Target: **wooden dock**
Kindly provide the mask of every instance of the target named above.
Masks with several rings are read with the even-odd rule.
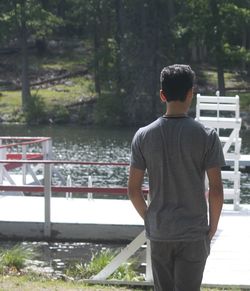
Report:
[[[130,201],[126,200],[119,200],[97,199],[91,200],[79,198],[68,199],[51,197],[51,216],[52,240],[113,241],[128,241],[133,239],[140,233],[143,228],[143,222],[132,206]],[[212,242],[211,253],[208,259],[204,275],[203,282],[203,286],[236,286],[244,288],[250,288],[250,205],[241,205],[241,210],[237,211],[233,210],[233,205],[224,205],[222,216],[220,222],[218,231]],[[44,207],[44,197],[10,196],[0,196],[0,238],[33,239],[37,240],[44,239],[43,235]]]
[[[131,202],[127,200],[123,200],[95,199],[91,200],[80,198],[63,198],[51,197],[51,235],[50,240],[93,241],[105,241],[109,242],[120,241],[130,241],[142,231],[143,227],[141,219],[131,206]],[[44,240],[44,223],[45,217],[44,208],[44,197],[12,196],[0,196],[0,239],[5,238]]]
[[[219,228],[215,237],[212,242],[211,249],[211,253],[208,259],[203,278],[203,284],[209,286],[220,286],[229,287],[235,286],[245,288],[250,288],[250,250],[249,252],[250,244],[250,205],[244,205],[240,211],[233,211],[231,205],[224,205],[222,216],[220,220]]]

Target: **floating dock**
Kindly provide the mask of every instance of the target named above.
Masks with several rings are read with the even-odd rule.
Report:
[[[58,241],[62,240],[81,241],[105,241],[110,242],[121,241],[129,241],[136,237],[143,229],[143,221],[132,207],[131,202],[127,200],[109,199],[65,198],[51,197],[51,215],[50,219],[51,225],[51,236],[48,240]],[[44,197],[12,196],[0,196],[0,239],[18,239],[41,240],[47,239],[44,234],[44,223],[45,219],[44,202]]]
[[[109,199],[95,199],[91,200],[86,198],[59,198],[51,197],[51,240],[58,240],[99,241],[114,242],[129,241],[135,238],[143,229],[143,222],[132,206],[131,202],[127,200]],[[217,287],[235,286],[241,288],[250,288],[250,254],[249,250],[250,242],[250,205],[241,205],[241,209],[237,211],[233,209],[233,204],[224,205],[222,214],[217,233],[212,242],[211,253],[208,259],[204,275],[203,282],[203,286],[219,286]],[[44,225],[44,197],[10,196],[1,196],[0,211],[0,239],[24,239],[45,240],[43,229]]]
[[[215,237],[212,242],[211,249],[211,253],[207,261],[203,279],[203,285],[209,286],[230,288],[234,287],[241,288],[250,288],[250,254],[249,250],[250,242],[250,205],[241,206],[241,210],[237,211],[233,210],[231,205],[224,205],[222,215],[219,224],[218,230]]]

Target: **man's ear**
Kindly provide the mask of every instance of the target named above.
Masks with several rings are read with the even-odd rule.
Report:
[[[167,98],[164,93],[163,90],[160,90],[160,97],[161,101],[165,103],[167,100]]]

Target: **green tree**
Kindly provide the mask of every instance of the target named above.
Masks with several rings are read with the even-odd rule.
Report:
[[[60,19],[50,12],[44,9],[43,4],[44,1],[32,0],[11,0],[1,4],[3,11],[1,19],[2,23],[9,29],[3,31],[6,36],[5,40],[7,43],[16,39],[17,37],[20,46],[21,58],[21,71],[22,93],[22,107],[23,111],[26,111],[31,98],[29,78],[28,46],[28,42],[29,42],[31,38],[42,38],[46,36],[52,32],[52,28],[61,23]]]
[[[217,67],[218,88],[223,95],[225,91],[224,69],[234,68],[249,71],[250,55],[249,51],[250,47],[250,0],[154,0],[84,0],[12,0],[0,2],[0,31],[1,41],[7,43],[14,40],[18,37],[22,53],[22,85],[23,108],[25,109],[30,101],[30,94],[28,74],[28,45],[33,39],[38,40],[42,44],[51,33],[64,39],[76,37],[84,42],[89,49],[88,56],[88,67],[93,76],[96,94],[98,96],[97,109],[97,122],[112,124],[144,124],[151,121],[160,113],[160,102],[156,102],[159,94],[159,75],[161,67],[173,63],[195,63],[199,65],[204,63]]]
[[[249,17],[250,9],[249,0],[235,1],[237,0],[187,0],[183,5],[182,1],[176,0],[177,6],[178,7],[176,21],[174,24],[175,43],[178,44],[178,38],[180,41],[180,46],[188,48],[182,53],[188,58],[187,53],[191,56],[190,60],[200,63],[208,62],[210,64],[216,66],[217,70],[218,88],[221,94],[225,95],[225,89],[224,70],[233,66],[237,68],[241,67],[246,68],[249,58],[249,43],[250,39],[249,30]]]
[[[224,20],[223,25],[224,25],[225,37],[224,50],[226,62],[233,66],[239,68],[240,66],[242,70],[246,70],[247,66],[250,62],[250,0],[243,0],[241,1],[231,1],[223,6],[221,8],[221,16]]]

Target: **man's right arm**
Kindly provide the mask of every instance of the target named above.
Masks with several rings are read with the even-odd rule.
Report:
[[[212,239],[217,229],[218,224],[221,213],[222,208],[224,199],[223,188],[222,180],[221,175],[221,168],[219,167],[215,167],[207,170],[207,174],[209,183],[209,194],[208,198],[209,208],[209,236],[210,240]]]
[[[144,170],[137,169],[132,166],[130,166],[129,176],[128,185],[128,195],[134,206],[134,207],[142,218],[145,219],[145,215],[147,210],[147,204],[144,198],[144,196],[142,192],[142,185],[144,174]]]

